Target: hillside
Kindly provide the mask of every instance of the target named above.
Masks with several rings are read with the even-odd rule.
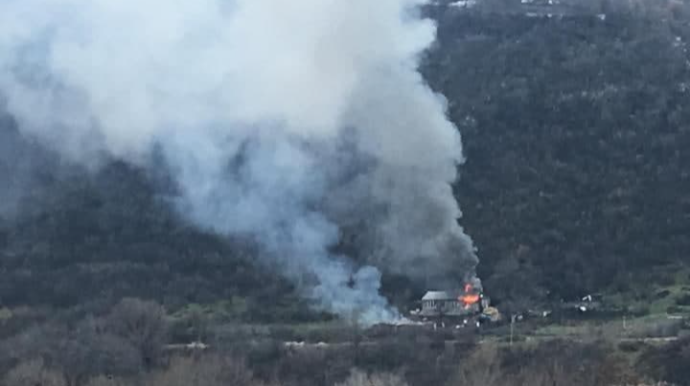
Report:
[[[462,223],[480,249],[480,274],[491,297],[504,304],[575,298],[593,291],[646,292],[639,288],[675,279],[672,273],[687,262],[685,254],[690,246],[690,203],[685,194],[690,187],[687,147],[690,143],[688,41],[690,29],[682,19],[614,13],[603,19],[594,15],[549,18],[455,10],[438,11],[440,41],[426,59],[423,71],[433,87],[447,96],[451,116],[462,132],[467,158],[456,191],[464,213]],[[0,302],[5,306],[100,307],[127,295],[154,299],[175,310],[191,303],[212,304],[230,299],[243,299],[226,311],[242,320],[299,320],[311,318],[289,284],[254,262],[257,251],[249,240],[223,240],[187,225],[172,212],[164,197],[165,179],[117,162],[94,174],[57,162],[55,157],[17,137],[11,119],[4,119],[1,126],[4,143],[0,171],[8,183],[0,189],[4,205],[0,227],[0,266],[4,276],[0,286]],[[424,291],[400,277],[384,275],[384,292],[403,307]],[[16,198],[19,184],[32,194]],[[652,270],[657,275],[641,281]]]
[[[605,290],[645,292],[648,286],[674,280],[674,272],[688,261],[686,255],[689,246],[690,208],[686,193],[690,187],[687,147],[690,142],[688,83],[690,79],[687,43],[689,30],[685,20],[637,14],[609,14],[604,20],[596,15],[567,17],[535,17],[467,12],[446,13],[441,21],[439,46],[430,56],[426,71],[434,86],[448,97],[452,119],[461,126],[468,160],[457,188],[457,196],[465,212],[463,222],[481,250],[480,274],[493,295],[503,299],[574,298],[586,293]]]
[[[438,22],[438,40],[422,57],[421,75],[446,99],[449,117],[461,132],[466,160],[452,192],[443,178],[425,180],[428,169],[368,175],[382,159],[357,149],[357,130],[344,131],[343,149],[319,148],[328,160],[312,170],[292,163],[303,147],[323,145],[318,141],[274,147],[272,131],[266,148],[246,140],[230,158],[212,152],[230,143],[183,142],[196,136],[176,138],[192,159],[189,177],[206,170],[193,156],[212,157],[210,179],[192,179],[187,188],[208,190],[192,196],[206,205],[211,197],[221,203],[201,206],[214,221],[201,223],[180,206],[183,187],[160,142],[150,148],[145,165],[105,157],[78,163],[60,155],[60,146],[23,136],[0,91],[0,385],[13,386],[228,386],[436,386],[667,385],[690,385],[690,261],[686,256],[690,245],[690,6],[678,0],[487,0],[462,2],[437,0],[424,10]],[[440,259],[444,279],[463,281],[467,265],[475,262],[471,244],[452,222],[436,218],[454,208],[453,194],[463,210],[461,224],[478,249],[478,273],[486,292],[505,319],[484,324],[453,318],[416,323],[357,324],[372,301],[380,310],[391,311],[379,294],[379,271],[359,267],[379,262],[381,293],[402,312],[416,306],[428,287],[441,286],[416,256],[401,257],[394,252],[429,251],[415,244],[438,229],[452,229],[449,246],[461,256]],[[140,2],[121,0],[127,17],[137,15],[143,41],[161,32],[167,43],[167,22],[189,28],[183,7],[154,23]],[[219,53],[214,52],[191,71],[171,72],[204,79],[208,83],[187,89],[178,77],[162,77],[182,101],[214,104],[184,93],[215,89],[217,77],[204,78]],[[449,143],[457,139],[438,108],[408,104],[410,95],[430,96],[411,67],[382,84],[413,81],[402,104],[439,117]],[[223,206],[223,199],[252,197],[247,206],[263,213],[242,226],[251,209],[227,219],[239,206]],[[368,97],[362,99],[368,116],[409,126],[401,110],[372,113]],[[373,55],[370,36],[363,32],[353,47],[327,47],[326,58],[355,47]],[[419,166],[428,154],[394,151],[398,165]],[[325,296],[341,312],[343,319],[316,309],[319,296]],[[387,106],[396,95],[373,88],[372,106]],[[369,15],[371,2],[363,1],[353,14],[345,13],[342,23]],[[328,190],[314,176],[324,169],[327,176],[343,183]],[[182,117],[200,112],[171,98]],[[263,17],[281,2],[251,2],[271,9],[252,8]],[[444,195],[434,196],[419,186],[436,186],[442,181]],[[113,2],[93,2],[106,20]],[[581,313],[577,301],[590,293],[594,301]],[[161,56],[142,48],[141,65]],[[391,40],[404,46],[427,32]],[[193,23],[191,29],[207,40],[209,30]],[[350,2],[327,2],[322,18],[337,6]],[[296,9],[309,9],[317,3],[296,1]],[[231,223],[225,237],[210,231]],[[235,196],[221,194],[235,183],[239,186]],[[400,55],[382,61],[395,69]],[[344,215],[345,223],[330,222],[334,213]],[[167,116],[156,127],[167,133]],[[382,12],[383,21],[401,17]],[[193,44],[183,38],[185,55]],[[371,186],[382,189],[374,201]],[[320,272],[310,268],[326,261]],[[258,148],[265,157],[251,158]],[[136,96],[149,96],[146,86]],[[348,70],[338,61],[333,68]]]
[[[0,136],[9,150],[0,159],[0,174],[7,183],[0,190],[7,208],[0,215],[0,269],[3,275],[0,285],[0,302],[3,307],[40,307],[75,308],[79,314],[105,309],[124,297],[137,297],[155,300],[166,305],[172,312],[193,303],[214,304],[222,301],[229,304],[224,311],[235,320],[271,321],[285,318],[299,320],[310,315],[306,307],[293,292],[292,286],[276,274],[255,264],[257,251],[249,240],[228,240],[198,230],[178,217],[165,199],[165,180],[121,163],[111,163],[95,174],[68,164],[60,164],[55,156],[17,136],[10,119],[0,126]]]

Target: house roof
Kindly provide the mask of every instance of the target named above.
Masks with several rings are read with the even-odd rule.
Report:
[[[421,300],[452,300],[456,299],[452,295],[445,291],[428,291]]]

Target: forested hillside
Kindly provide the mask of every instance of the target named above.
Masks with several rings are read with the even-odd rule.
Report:
[[[592,291],[627,291],[669,279],[673,271],[663,267],[686,264],[690,240],[690,203],[687,196],[690,187],[688,146],[690,142],[690,69],[687,44],[690,28],[679,12],[594,14],[560,17],[488,14],[481,12],[445,12],[441,20],[439,47],[431,54],[426,71],[434,86],[448,97],[451,117],[461,127],[468,160],[456,191],[464,211],[464,223],[481,250],[480,275],[493,295],[502,298],[573,298]]]
[[[686,20],[677,14],[611,12],[604,17],[596,14],[555,17],[530,17],[513,12],[508,14],[440,7],[434,11],[439,21],[439,43],[424,61],[424,73],[435,89],[447,96],[450,115],[462,132],[467,158],[456,187],[464,216],[462,223],[478,245],[481,262],[478,270],[489,293],[498,301],[539,301],[580,296],[585,292],[610,290],[629,291],[639,284],[639,275],[658,271],[655,281],[669,278],[665,267],[685,264],[690,241],[689,157],[690,133],[690,70],[687,47],[690,31]],[[9,117],[1,125],[0,175],[6,183],[0,191],[3,202],[0,212],[0,302],[4,306],[104,307],[127,295],[154,299],[175,310],[189,303],[213,304],[225,300],[228,313],[245,320],[300,320],[308,316],[292,288],[268,269],[254,264],[256,251],[250,240],[225,240],[189,226],[175,215],[165,197],[165,179],[116,162],[95,173],[58,163],[56,158],[18,136]],[[411,288],[406,280],[384,276],[384,291],[401,305],[417,296],[422,288]]]
[[[213,304],[223,301],[231,317],[241,320],[263,320],[300,319],[307,309],[292,291],[292,287],[276,273],[255,265],[257,251],[249,240],[226,239],[198,230],[178,217],[167,200],[165,179],[121,163],[108,164],[96,173],[59,162],[55,156],[17,135],[11,120],[7,118],[0,127],[0,135],[7,149],[0,158],[0,173],[6,185],[1,189],[6,207],[0,214],[0,262],[2,273],[0,284],[0,301],[3,307],[33,306],[67,308],[79,306],[80,312],[104,310],[123,297],[131,296],[157,300],[173,311],[192,303]]]

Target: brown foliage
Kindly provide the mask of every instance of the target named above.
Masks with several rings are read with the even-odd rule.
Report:
[[[101,375],[94,378],[92,378],[87,382],[86,382],[85,386],[131,386],[126,381],[116,378],[109,377]]]
[[[409,386],[405,380],[400,374],[388,373],[378,373],[368,374],[356,369],[351,371],[350,375],[344,382],[335,384],[338,386]]]
[[[163,347],[167,339],[167,332],[165,320],[165,309],[161,306],[154,302],[130,298],[126,298],[114,307],[107,319],[108,328],[115,334],[126,340],[138,350],[145,366],[150,367],[159,362]]]
[[[263,385],[263,382],[256,380],[253,376],[252,372],[245,366],[244,362],[233,358],[217,356],[217,354],[197,357],[176,357],[172,359],[168,368],[157,372],[146,382],[145,386],[254,386]]]
[[[462,363],[457,373],[450,381],[450,385],[475,386],[503,386],[504,376],[501,367],[501,359],[499,354],[495,347],[487,346],[483,346],[476,349],[474,353]]]
[[[56,326],[49,324],[32,327],[25,332],[3,342],[0,348],[2,368],[6,370],[17,363],[29,363],[36,358],[42,363],[49,364],[51,368],[58,369],[68,385],[81,385],[89,378],[104,374],[125,375],[135,375],[141,371],[142,367],[141,359],[137,350],[125,340],[105,330],[98,320],[90,319],[81,322],[71,329],[63,326]]]
[[[637,365],[645,374],[654,379],[670,382],[680,385],[690,385],[690,366],[687,365],[690,363],[690,337],[684,337],[660,347],[650,347],[639,357]]]
[[[501,350],[488,344],[479,348],[465,361],[461,365],[456,375],[450,382],[449,386],[586,386],[601,386],[637,384],[640,380],[628,363],[604,346],[599,344],[583,344],[568,342],[546,342],[531,348]]]
[[[82,385],[87,379],[101,375],[136,375],[142,370],[142,362],[139,352],[136,347],[126,340],[103,329],[99,322],[95,320],[88,320],[81,323],[79,327],[65,336],[58,342],[57,346],[52,348],[52,352],[50,356],[55,363],[64,373],[69,385]]]
[[[8,372],[4,379],[3,386],[64,386],[66,385],[64,377],[59,373],[53,370],[46,368],[42,360],[38,359],[22,363]]]

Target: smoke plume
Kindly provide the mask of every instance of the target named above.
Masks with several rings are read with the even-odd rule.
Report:
[[[39,201],[51,179],[45,177],[51,176],[53,180],[60,180],[64,177],[58,172],[59,162],[43,149],[33,144],[31,140],[23,137],[18,131],[14,122],[0,111],[0,225],[7,220],[15,220],[24,213],[23,209],[29,201]]]
[[[435,26],[418,15],[424,0],[3,0],[0,4],[0,93],[23,134],[51,147],[67,159],[95,168],[113,157],[147,168],[154,152],[160,152],[180,191],[175,207],[195,225],[226,235],[248,235],[261,245],[268,262],[293,281],[319,308],[370,323],[399,317],[379,293],[381,269],[432,282],[472,279],[477,261],[474,247],[457,222],[461,214],[451,188],[463,156],[459,132],[446,118],[443,98],[431,92],[417,70],[419,58],[435,39]],[[337,245],[349,243],[357,259],[338,251]]]

